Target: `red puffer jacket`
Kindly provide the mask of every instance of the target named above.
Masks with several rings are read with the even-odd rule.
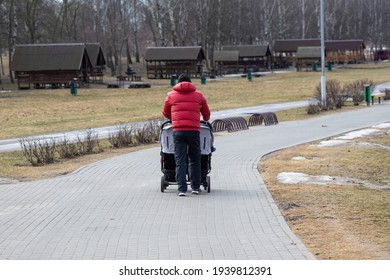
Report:
[[[176,131],[184,130],[191,131],[195,131],[199,130],[200,124],[200,114],[202,114],[203,120],[208,121],[210,117],[210,110],[206,100],[202,93],[196,90],[195,85],[190,82],[181,82],[174,86],[172,91],[167,94],[162,113],[164,116],[172,121],[173,130]]]

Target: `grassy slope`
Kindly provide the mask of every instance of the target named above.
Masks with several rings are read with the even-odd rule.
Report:
[[[108,89],[104,86],[93,86],[87,89],[83,88],[79,89],[77,97],[71,96],[68,89],[15,91],[11,93],[2,93],[0,99],[0,119],[2,120],[0,134],[0,139],[12,138],[44,133],[76,130],[158,118],[161,116],[162,105],[166,94],[171,88],[167,79],[162,81],[150,81],[153,86],[149,89]],[[306,72],[280,74],[272,74],[259,78],[254,78],[252,82],[248,82],[246,78],[235,78],[216,81],[208,80],[207,85],[201,85],[199,81],[195,81],[198,88],[207,97],[211,110],[219,110],[281,102],[303,100],[314,96],[314,89],[320,81],[320,73]],[[338,70],[327,73],[327,79],[337,79],[343,82],[367,78],[377,83],[388,81],[389,68],[378,68],[376,69],[358,69]]]

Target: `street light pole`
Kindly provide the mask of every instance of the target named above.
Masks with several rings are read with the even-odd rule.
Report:
[[[323,0],[320,0],[320,20],[321,40],[321,97],[322,109],[326,111],[326,86],[325,67],[325,56],[324,35],[324,7]]]

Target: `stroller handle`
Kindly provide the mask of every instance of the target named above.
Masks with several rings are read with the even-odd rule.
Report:
[[[161,129],[163,129],[165,125],[172,124],[172,121],[168,119],[164,121],[163,121],[161,125]],[[200,124],[207,125],[211,130],[212,128],[212,127],[210,123],[208,121],[200,120]]]
[[[168,120],[163,121],[161,125],[161,129],[163,129],[164,126],[168,124],[171,124],[172,122],[172,121],[168,119]]]

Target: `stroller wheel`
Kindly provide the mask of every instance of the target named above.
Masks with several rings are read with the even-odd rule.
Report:
[[[206,180],[207,181],[203,182],[204,189],[207,190],[208,194],[210,192],[210,188],[211,182],[210,176],[208,176],[207,175]]]
[[[166,188],[167,185],[165,181],[165,177],[163,175],[161,178],[161,192],[164,192]]]

